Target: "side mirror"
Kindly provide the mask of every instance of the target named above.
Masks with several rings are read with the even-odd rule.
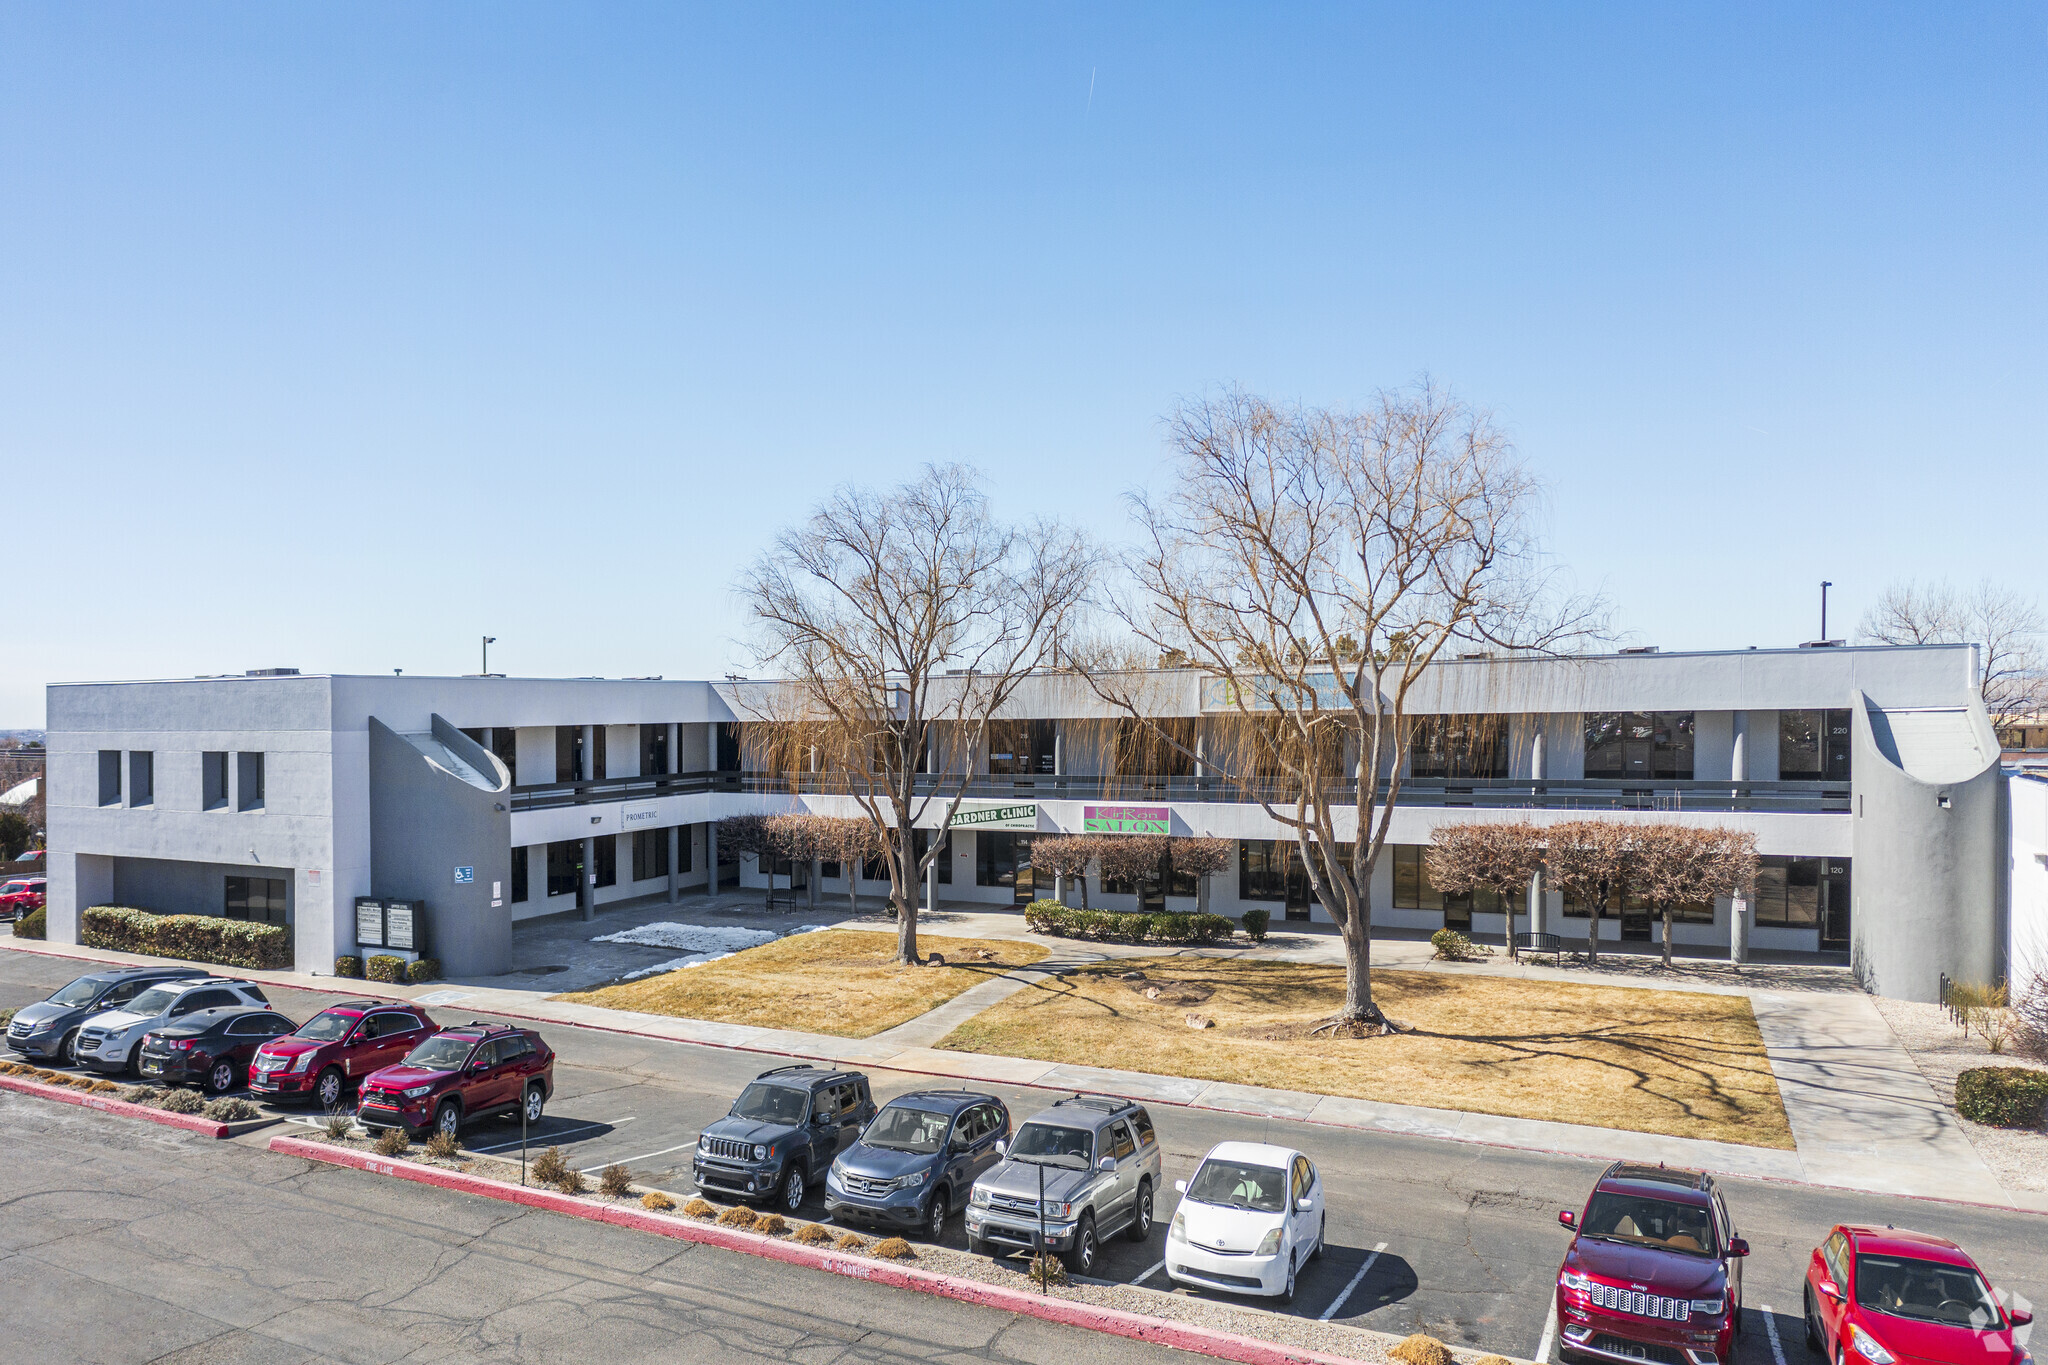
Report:
[[[1824,1279],[1819,1282],[1817,1287],[1820,1294],[1840,1302],[1844,1297],[1838,1285],[1832,1279]]]
[[[1007,1156],[1008,1145],[1006,1140],[998,1139],[995,1145],[995,1150],[999,1156]]]
[[[490,1068],[490,1063],[481,1061],[472,1065],[470,1069],[473,1074],[482,1074],[487,1072]]]
[[[1576,1230],[1577,1226],[1576,1214],[1568,1210],[1563,1210],[1558,1213],[1558,1220],[1561,1225]]]
[[[1750,1253],[1750,1247],[1745,1239],[1738,1237],[1730,1239],[1729,1250],[1730,1255],[1736,1257],[1747,1257]]]
[[[1310,1211],[1313,1207],[1313,1201],[1308,1198],[1302,1198],[1296,1201],[1296,1210],[1304,1212]]]
[[[1116,1168],[1116,1159],[1112,1156],[1103,1156],[1097,1163],[1098,1169],[1105,1171],[1114,1171]]]
[[[2015,1327],[2029,1325],[2033,1320],[2033,1314],[2027,1310],[2012,1308],[2008,1314],[2011,1325]]]
[[[1188,1184],[1187,1180],[1179,1180],[1175,1181],[1175,1191],[1183,1195],[1187,1192]]]

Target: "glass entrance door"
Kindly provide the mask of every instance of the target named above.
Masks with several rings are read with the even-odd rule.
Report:
[[[1820,946],[1823,951],[1848,951],[1851,943],[1851,899],[1849,867],[1847,861],[1825,860],[1822,869],[1820,892]]]

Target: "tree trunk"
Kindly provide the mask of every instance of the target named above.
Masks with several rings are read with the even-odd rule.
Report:
[[[1081,893],[1083,911],[1090,910],[1088,882],[1088,872],[1085,866],[1078,877]]]
[[[1598,955],[1599,932],[1601,921],[1604,915],[1605,896],[1604,892],[1595,898],[1589,923],[1588,952],[1588,966],[1597,965]]]
[[[921,961],[917,948],[917,892],[914,874],[918,871],[913,834],[906,820],[898,829],[898,844],[893,861],[895,868],[891,892],[896,904],[898,923],[898,963],[902,965],[919,965]]]
[[[1386,1019],[1373,1000],[1369,930],[1362,913],[1355,911],[1349,915],[1343,928],[1343,937],[1346,948],[1346,978],[1345,1001],[1341,1017],[1349,1021],[1372,1025],[1384,1025]]]
[[[1667,969],[1671,967],[1672,963],[1673,910],[1671,902],[1667,900],[1662,907],[1662,966]]]
[[[857,870],[849,865],[848,880],[849,908],[850,916],[857,917],[858,913],[857,892]]]

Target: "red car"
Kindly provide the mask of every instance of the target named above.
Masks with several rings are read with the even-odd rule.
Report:
[[[46,905],[46,879],[42,877],[12,879],[0,886],[0,918],[16,919]]]
[[[1712,1177],[1698,1171],[1616,1162],[1603,1173],[1582,1212],[1561,1211],[1558,1220],[1576,1233],[1559,1272],[1556,1300],[1563,1358],[1671,1365],[1727,1365],[1741,1312],[1740,1261],[1750,1249],[1738,1235]]]
[[[465,1122],[494,1113],[524,1114],[527,1124],[537,1123],[552,1091],[553,1052],[534,1031],[473,1022],[441,1031],[413,1050],[401,1063],[382,1070],[364,1080],[357,1117],[366,1129],[402,1127],[415,1133],[428,1129],[454,1136]]]
[[[2030,1357],[2013,1333],[2033,1320],[2031,1313],[2002,1306],[1978,1267],[1956,1244],[1940,1237],[1888,1227],[1838,1225],[1810,1257],[1804,1292],[1805,1332],[1809,1347],[1839,1365],[1904,1365],[1935,1361],[1939,1365],[2023,1365]]]
[[[438,1029],[417,1006],[356,1000],[328,1008],[291,1033],[261,1045],[249,1070],[249,1088],[260,1097],[312,1097],[329,1113],[342,1108],[349,1085],[399,1060]]]

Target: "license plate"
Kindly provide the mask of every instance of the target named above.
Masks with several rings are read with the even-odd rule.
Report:
[[[155,1059],[144,1059],[140,1065],[140,1070],[146,1074],[160,1074],[164,1066],[162,1061]]]

